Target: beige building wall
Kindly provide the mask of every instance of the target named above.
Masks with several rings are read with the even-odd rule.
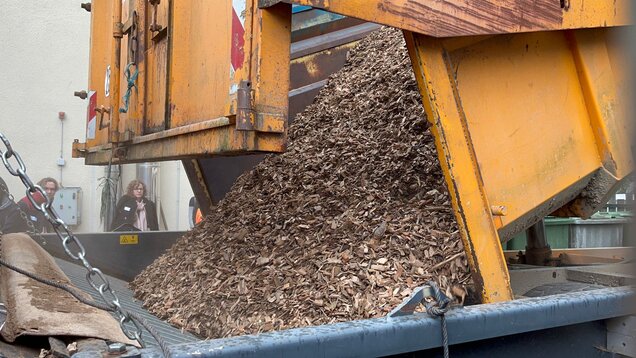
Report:
[[[80,8],[80,1],[72,0],[3,2],[0,14],[0,131],[8,137],[25,162],[29,176],[35,181],[48,175],[56,179],[65,187],[78,187],[82,188],[81,213],[81,224],[71,228],[78,232],[101,232],[103,227],[99,219],[100,197],[99,179],[104,176],[104,167],[84,166],[83,159],[71,159],[71,147],[73,139],[85,140],[86,101],[73,96],[74,91],[87,89],[90,13]],[[192,192],[180,162],[161,163],[160,176],[160,197],[168,228],[172,230],[184,230],[188,228],[188,200]],[[24,185],[17,178],[10,176],[4,167],[0,167],[0,177],[4,178],[17,202],[25,193]],[[124,187],[129,179],[135,177],[135,165],[125,165],[123,171]],[[64,112],[64,120],[59,119],[59,112]]]

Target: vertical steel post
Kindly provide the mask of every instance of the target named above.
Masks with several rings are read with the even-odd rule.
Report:
[[[481,298],[484,303],[511,300],[513,298],[507,266],[482,179],[456,85],[445,51],[439,39],[404,31],[405,38],[426,111],[435,139],[441,165],[448,187],[459,228],[475,283],[481,292]]]

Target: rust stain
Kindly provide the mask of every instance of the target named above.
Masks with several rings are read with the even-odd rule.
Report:
[[[529,31],[535,29],[555,28],[561,25],[563,21],[563,11],[558,1],[550,0],[523,0],[512,2],[497,2],[493,0],[485,0],[471,1],[467,0],[455,1],[445,0],[426,3],[420,0],[409,0],[403,5],[389,0],[385,0],[378,3],[378,10],[407,19],[413,19],[412,23],[421,33],[425,33],[440,37],[454,36],[458,35],[506,33],[512,31]]]

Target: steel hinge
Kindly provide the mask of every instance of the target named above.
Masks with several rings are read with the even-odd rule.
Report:
[[[236,129],[243,131],[253,131],[271,133],[285,133],[285,116],[280,114],[264,113],[256,113],[254,108],[253,93],[250,81],[241,81],[238,86],[237,95]]]

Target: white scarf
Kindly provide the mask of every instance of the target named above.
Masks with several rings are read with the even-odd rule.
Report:
[[[137,211],[136,209],[137,216],[136,214],[137,219],[134,226],[138,229],[142,231],[148,231],[146,216],[145,203],[142,201],[138,202],[137,203]]]

